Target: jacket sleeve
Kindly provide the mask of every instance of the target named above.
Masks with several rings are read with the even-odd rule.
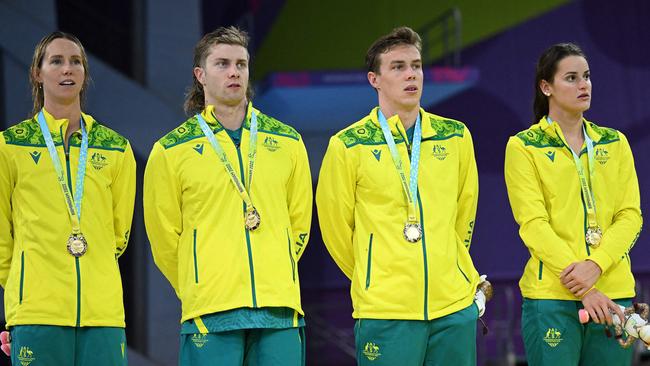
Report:
[[[121,164],[118,168],[112,183],[111,189],[113,200],[113,207],[114,237],[116,248],[116,258],[123,254],[128,244],[133,214],[135,198],[136,176],[136,163],[130,143],[128,142],[122,158]]]
[[[0,134],[0,285],[4,288],[6,285],[12,260],[14,243],[13,236],[12,209],[11,199],[15,182],[15,173],[10,162],[9,152],[5,143],[4,139]]]
[[[182,229],[181,195],[180,186],[173,172],[164,149],[160,144],[156,143],[153,148],[148,160],[145,170],[143,195],[144,199],[144,214],[146,230],[151,246],[154,261],[160,270],[170,283],[178,296],[178,264],[177,249]]]
[[[541,260],[548,269],[558,276],[571,263],[579,261],[567,243],[558,236],[550,225],[549,216],[546,206],[538,173],[531,156],[525,149],[522,142],[515,137],[510,137],[506,148],[505,167],[505,177],[509,199],[515,220],[520,226],[519,234],[525,244],[531,252],[533,256]]]
[[[287,203],[291,223],[292,235],[295,244],[294,248],[297,260],[301,257],[308,242],[311,224],[313,200],[312,180],[307,153],[302,138],[301,138],[298,143],[294,160],[293,170],[288,184],[287,193]]]
[[[589,258],[599,265],[604,273],[626,253],[633,247],[640,233],[642,225],[642,216],[640,206],[640,199],[639,186],[634,164],[632,152],[626,137],[619,132],[621,148],[619,152],[620,158],[618,173],[619,184],[616,189],[616,205],[612,224],[604,231],[601,244],[597,249],[592,249],[592,253]]]
[[[477,209],[478,195],[478,176],[473,144],[472,137],[468,129],[466,128],[462,139],[460,153],[459,184],[457,201],[458,209],[455,228],[458,236],[463,242],[464,246],[469,250],[471,243]]]
[[[351,163],[344,143],[335,136],[330,139],[328,148],[322,163],[317,188],[316,198],[319,221],[323,240],[331,256],[339,267],[348,278],[352,277],[354,266],[353,240],[356,179],[355,167]]]

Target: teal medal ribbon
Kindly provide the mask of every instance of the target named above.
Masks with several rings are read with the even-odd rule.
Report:
[[[88,135],[84,123],[83,118],[80,118],[80,124],[82,135],[82,140],[79,155],[75,192],[73,196],[66,182],[65,174],[45,118],[42,110],[38,115],[38,121],[40,129],[42,133],[57,176],[57,180],[62,190],[72,227],[72,232],[67,241],[67,249],[70,254],[76,257],[81,257],[86,253],[88,246],[87,242],[81,231],[80,225],[81,213],[81,207],[84,190],[84,183],[88,151]],[[63,143],[64,136],[61,136]]]
[[[558,134],[564,145],[571,151],[579,178],[582,196],[586,207],[587,215],[587,220],[588,226],[585,235],[585,240],[592,248],[596,248],[600,246],[600,242],[602,238],[602,230],[597,222],[595,200],[593,189],[595,170],[595,157],[593,140],[589,136],[583,123],[582,129],[587,149],[588,164],[589,170],[589,179],[587,179],[584,166],[578,154],[571,149],[566,142],[563,137]],[[547,116],[547,121],[551,126],[554,122]]]
[[[261,218],[259,213],[254,206],[251,199],[248,191],[252,185],[253,171],[256,158],[258,125],[257,119],[255,111],[251,111],[251,116],[248,160],[248,189],[246,188],[245,183],[241,182],[237,175],[235,170],[229,161],[225,152],[222,147],[216,139],[214,134],[203,117],[198,112],[196,116],[199,124],[204,134],[209,141],[212,147],[225,169],[237,191],[246,205],[245,222],[246,229],[252,231],[256,230],[261,225]]]
[[[402,160],[397,150],[396,145],[386,118],[380,109],[378,109],[378,119],[385,139],[397,172],[399,176],[408,203],[407,220],[404,227],[403,235],[406,240],[412,243],[418,242],[422,237],[422,228],[417,218],[417,202],[419,162],[422,131],[420,114],[418,114],[415,125],[410,163],[410,178],[407,182]]]

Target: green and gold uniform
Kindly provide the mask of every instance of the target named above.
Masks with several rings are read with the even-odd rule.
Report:
[[[632,153],[626,138],[621,132],[583,120],[585,130],[594,145],[594,172],[589,172],[588,154],[584,146],[579,156],[588,176],[594,176],[591,184],[595,202],[597,221],[604,232],[599,248],[592,248],[586,242],[587,216],[572,152],[566,143],[558,122],[549,123],[545,116],[538,123],[510,138],[506,147],[505,175],[509,198],[515,219],[520,226],[519,234],[531,254],[519,284],[525,300],[522,321],[522,329],[530,364],[576,365],[572,360],[580,359],[583,365],[608,365],[629,364],[630,352],[622,352],[615,341],[598,339],[605,336],[601,325],[597,336],[586,337],[589,329],[598,325],[580,326],[577,311],[583,304],[560,282],[559,273],[572,263],[588,259],[598,264],[603,271],[595,287],[610,298],[626,304],[635,294],[629,252],[639,235],[642,224],[638,183]],[[585,354],[598,355],[585,363]]]
[[[479,277],[469,254],[478,197],[478,179],[471,135],[464,124],[420,110],[422,133],[418,183],[417,214],[425,234],[418,243],[407,243],[402,234],[407,215],[407,201],[397,172],[378,120],[378,107],[365,117],[332,137],[321,168],[316,198],[321,230],[327,249],[344,274],[351,280],[351,293],[354,310],[353,317],[357,320],[357,351],[360,364],[368,361],[378,365],[405,365],[402,358],[405,352],[420,354],[418,365],[434,357],[442,364],[475,364],[475,336],[477,313],[473,300]],[[406,172],[409,176],[410,144],[398,115],[387,120]],[[431,339],[411,342],[415,349],[404,349],[405,327],[396,326],[388,339],[379,337],[385,327],[384,321],[406,321],[423,330],[417,334]],[[448,321],[469,331],[460,341],[453,337],[442,337],[444,341],[435,343],[434,334],[439,331],[435,324]],[[369,356],[364,353],[366,346],[371,350]]]
[[[85,360],[96,365],[116,365],[124,359],[124,313],[120,273],[117,258],[126,250],[131,224],[135,193],[135,160],[129,143],[125,138],[93,119],[90,115],[82,114],[88,134],[89,145],[81,213],[81,229],[88,242],[88,251],[78,259],[68,253],[66,243],[72,230],[67,207],[36,116],[9,128],[0,134],[0,248],[0,283],[4,289],[4,302],[7,324],[12,330],[12,352],[32,355],[35,364],[72,364],[55,357],[59,347],[50,345],[45,341],[51,338],[46,331],[41,332],[21,331],[22,326],[44,329],[50,326],[69,328],[52,330],[61,337],[56,341],[68,345],[73,352],[62,357],[76,357],[76,365],[83,361],[80,355],[89,356]],[[80,148],[81,134],[78,130],[71,135],[67,150],[62,142],[69,121],[65,119],[57,120],[43,109],[44,118],[50,131],[70,189],[74,192]],[[108,335],[106,345],[84,340],[80,333],[92,333],[102,337],[100,329],[105,327]],[[112,351],[98,353],[92,347],[102,346]],[[117,356],[108,360],[96,355],[110,353]],[[75,341],[86,346],[75,349]],[[46,360],[58,360],[51,363]]]
[[[301,327],[304,323],[297,266],[308,240],[311,219],[312,197],[311,179],[306,151],[300,135],[292,128],[258,111],[249,104],[239,139],[236,131],[227,131],[215,118],[212,106],[207,106],[202,115],[215,136],[240,180],[244,183],[261,218],[261,225],[256,231],[249,231],[244,224],[245,204],[194,116],[159,140],[153,147],[145,172],[144,195],[145,220],[155,262],[175,290],[182,303],[181,361],[201,360],[204,356],[191,354],[197,352],[222,354],[228,352],[239,354],[250,338],[274,329],[291,331],[291,348],[302,350]],[[246,178],[249,159],[249,143],[251,114],[255,110],[258,126],[257,150],[251,188]],[[206,338],[207,342],[193,342],[192,338]],[[237,341],[220,343],[220,339],[237,339]],[[268,350],[245,349],[263,354]],[[272,351],[281,352],[281,347],[272,346]],[[223,332],[239,333],[232,336]],[[239,356],[226,356],[236,360]]]

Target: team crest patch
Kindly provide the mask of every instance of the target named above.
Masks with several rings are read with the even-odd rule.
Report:
[[[278,141],[274,138],[270,136],[267,136],[264,140],[263,145],[266,149],[272,152],[273,152],[277,151],[280,147]]]
[[[90,161],[92,166],[97,170],[99,170],[106,166],[108,163],[107,158],[99,152],[95,152],[91,157]]]
[[[367,358],[368,360],[373,361],[380,357],[381,353],[379,351],[380,349],[378,345],[372,342],[367,342],[364,347],[363,353]]]
[[[595,151],[595,160],[602,165],[605,165],[610,158],[609,153],[605,148],[597,148]]]
[[[17,358],[20,362],[22,366],[27,366],[36,359],[35,358],[35,357],[32,350],[28,347],[26,346],[22,346],[24,347],[21,347]]]
[[[445,160],[446,158],[449,154],[446,150],[446,148],[442,145],[437,144],[433,146],[432,151],[434,157],[439,160]]]
[[[558,329],[554,328],[549,328],[546,333],[545,337],[543,338],[546,343],[551,347],[555,347],[562,341],[562,337],[561,333]]]
[[[191,338],[192,341],[197,348],[202,348],[208,341],[207,334],[193,334]]]

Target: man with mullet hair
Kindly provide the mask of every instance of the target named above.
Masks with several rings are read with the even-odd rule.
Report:
[[[363,118],[332,137],[322,164],[316,196],[320,225],[324,241],[333,259],[351,282],[351,292],[354,310],[357,360],[359,365],[398,365],[402,366],[443,365],[476,365],[476,320],[484,309],[474,304],[474,296],[480,279],[469,254],[478,197],[478,179],[471,135],[463,123],[426,112],[420,105],[423,83],[420,36],[410,28],[400,27],[375,41],[366,54],[369,84],[377,91],[379,105]]]
[[[303,141],[296,130],[256,110],[250,102],[248,37],[246,33],[233,27],[219,29],[204,36],[194,49],[193,84],[186,98],[185,109],[190,118],[155,143],[147,164],[144,181],[144,200],[145,222],[155,262],[175,290],[182,303],[180,366],[215,365],[235,366],[246,365],[295,366],[304,365],[304,324],[297,265],[307,243],[311,219],[312,194],[310,170]]]

